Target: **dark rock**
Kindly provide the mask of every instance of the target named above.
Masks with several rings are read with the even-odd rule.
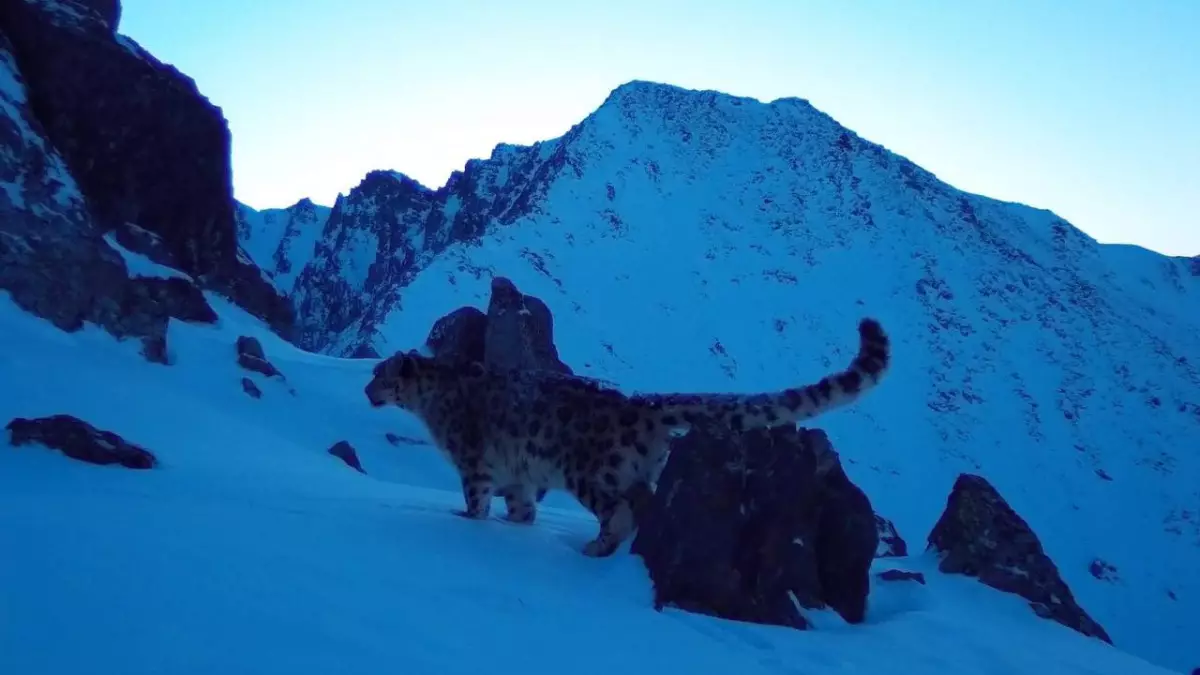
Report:
[[[270,362],[266,358],[261,344],[256,337],[244,336],[239,336],[236,343],[237,361],[240,366],[248,370],[262,374],[268,377],[283,377],[282,373]]]
[[[114,32],[121,10],[116,0],[58,0],[52,3],[17,0],[0,3],[0,30],[11,42],[11,51],[22,75],[29,105],[39,130],[62,157],[71,179],[82,191],[97,234],[136,224],[156,234],[174,266],[194,277],[199,284],[224,294],[286,336],[292,331],[292,309],[253,268],[238,260],[230,168],[230,133],[220,110],[201,95],[191,79]],[[91,249],[95,239],[87,244],[75,243],[70,247]],[[99,292],[112,296],[108,286],[99,286]]]
[[[1105,581],[1116,581],[1120,579],[1116,567],[1104,560],[1097,558],[1089,564],[1089,572],[1097,579]]]
[[[546,304],[538,298],[521,293],[511,281],[503,277],[494,277],[491,284],[491,294],[487,314],[486,336],[484,341],[485,363],[506,368],[523,369],[542,369],[571,374],[572,370],[560,360],[553,339],[553,318]]]
[[[989,482],[981,476],[960,473],[948,498],[946,509],[928,537],[928,548],[942,553],[939,569],[945,573],[956,573],[974,576],[988,586],[1024,597],[1039,616],[1052,619],[1068,627],[1111,644],[1111,640],[1105,630],[1078,605],[1055,565],[1045,554],[1038,538],[1028,525],[1005,501]]]
[[[70,458],[101,465],[118,464],[131,469],[150,469],[157,465],[156,457],[149,450],[127,441],[115,433],[99,429],[71,415],[61,414],[35,419],[15,418],[6,427],[10,432],[12,445],[17,446],[34,443],[57,449]]]
[[[553,339],[553,318],[547,306],[538,298],[520,293],[511,281],[503,277],[495,277],[492,282],[487,314],[473,307],[462,307],[439,319],[429,333],[425,344],[435,358],[461,363],[474,361],[503,368],[548,370],[556,373],[571,374],[572,369],[560,360]]]
[[[130,285],[133,293],[137,298],[133,301],[140,307],[151,305],[158,305],[157,313],[176,318],[186,322],[211,324],[217,322],[218,316],[208,303],[201,290],[186,280],[179,278],[153,278],[139,277],[132,280]]]
[[[365,473],[355,450],[348,442],[343,440],[336,443],[328,450],[330,454],[340,459],[352,468],[362,473]]]
[[[902,557],[907,556],[907,546],[905,541],[900,535],[891,521],[876,514],[875,519],[879,543],[875,558]]]
[[[379,359],[381,356],[371,344],[367,343],[359,343],[348,356],[347,358],[354,359]]]
[[[670,606],[736,620],[804,628],[808,625],[791,599],[808,608],[832,607],[851,623],[863,621],[870,580],[869,571],[878,544],[874,513],[865,495],[848,480],[823,431],[785,427],[741,433],[698,427],[675,442],[655,492],[638,512],[639,529],[630,550],[644,559],[654,586],[656,607]]]
[[[436,321],[427,338],[426,345],[436,358],[456,362],[485,362],[485,344],[488,327],[488,315],[474,307],[466,306],[449,313]]]
[[[402,445],[428,445],[428,442],[424,440],[401,435],[391,432],[387,432],[385,435],[386,440],[393,445],[397,446]]]
[[[894,569],[890,569],[879,573],[877,576],[881,579],[887,581],[915,581],[923,585],[927,583],[923,573]]]
[[[245,393],[256,399],[260,399],[262,396],[262,392],[253,381],[248,378],[244,377],[241,380],[242,387]]]
[[[120,0],[76,0],[75,4],[86,8],[95,13],[96,17],[100,21],[110,30],[114,32],[118,31],[121,12]]]

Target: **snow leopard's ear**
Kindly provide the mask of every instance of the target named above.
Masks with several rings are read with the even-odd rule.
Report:
[[[485,367],[481,362],[472,360],[465,365],[465,371],[469,377],[482,377],[487,369]]]
[[[395,378],[400,378],[404,379],[412,377],[416,371],[415,359],[412,357],[412,353],[402,353],[398,352],[391,357],[382,361],[376,365],[373,371],[374,377]]]

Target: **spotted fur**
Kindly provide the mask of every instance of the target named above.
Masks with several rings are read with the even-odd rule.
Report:
[[[364,392],[373,406],[395,405],[414,414],[423,421],[439,448],[460,473],[466,508],[460,515],[476,519],[487,518],[493,496],[504,496],[509,520],[532,524],[540,491],[565,488],[596,516],[601,526],[598,536],[583,548],[588,556],[610,556],[634,530],[634,501],[645,498],[666,461],[670,438],[702,422],[714,422],[736,431],[796,423],[851,403],[879,383],[890,365],[890,343],[879,322],[866,318],[859,323],[860,349],[847,369],[810,384],[773,393],[753,394],[668,394],[628,395],[586,379],[552,372],[490,369],[480,364],[443,363],[414,352],[399,353],[379,363]]]

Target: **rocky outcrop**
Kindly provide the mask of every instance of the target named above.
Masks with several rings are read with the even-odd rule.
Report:
[[[341,440],[328,449],[329,454],[341,460],[348,466],[356,470],[361,473],[366,473],[362,466],[355,449],[347,441]]]
[[[876,553],[876,558],[899,557],[904,557],[908,555],[906,542],[899,534],[894,524],[889,520],[876,514],[875,519],[879,543]]]
[[[114,464],[133,469],[149,469],[157,466],[157,459],[152,452],[141,446],[129,442],[114,432],[99,429],[75,416],[59,414],[35,419],[14,418],[6,427],[10,433],[11,445],[40,444],[60,451],[69,458],[100,465]]]
[[[928,548],[941,553],[939,568],[942,572],[968,575],[991,587],[1020,596],[1028,601],[1036,614],[1053,620],[1086,635],[1111,643],[1108,633],[1078,605],[1071,591],[1061,577],[1057,567],[1044,552],[1039,539],[1026,522],[1007,503],[994,487],[982,476],[962,473],[955,482],[943,513],[928,537]]]
[[[0,79],[10,84],[0,89],[0,174],[0,288],[7,291],[17,305],[67,331],[79,330],[87,322],[98,324],[117,337],[142,338],[143,352],[149,360],[167,364],[166,329],[170,317],[193,322],[215,322],[216,316],[199,290],[187,280],[132,275],[120,251],[109,244],[95,226],[85,200],[62,157],[48,140],[26,97],[25,83],[5,34],[0,33]]]
[[[510,224],[525,216],[542,212],[542,204],[550,183],[567,164],[567,155],[559,142],[523,146],[499,145],[488,160],[469,160],[463,170],[454,172],[444,186],[435,191],[395,171],[371,171],[350,193],[338,196],[311,261],[296,281],[292,296],[300,318],[297,344],[307,349],[344,355],[357,344],[371,343],[376,327],[399,301],[402,288],[440,253],[452,244],[471,241],[482,235],[490,223]],[[571,138],[579,132],[573,128],[566,137]]]
[[[509,279],[497,276],[492,279],[484,346],[484,362],[504,368],[525,369],[533,368],[549,370],[572,375],[572,369],[560,360],[553,339],[553,318],[549,309],[543,301],[533,296],[521,293]]]
[[[440,318],[431,329],[426,340],[426,346],[437,358],[449,361],[464,363],[485,361],[485,347],[488,328],[488,315],[475,307],[466,306],[458,309]]]
[[[509,279],[497,276],[492,279],[490,297],[486,314],[474,307],[463,307],[441,318],[435,323],[426,340],[426,346],[435,358],[461,363],[475,361],[502,368],[547,370],[571,375],[572,369],[559,359],[553,336],[553,318],[547,306],[539,298],[521,293]]]
[[[823,431],[782,427],[736,434],[726,430],[697,428],[673,443],[672,452],[658,482],[656,493],[638,513],[639,529],[630,550],[643,558],[654,586],[655,603],[736,620],[805,628],[808,624],[793,600],[806,608],[832,607],[851,624],[863,621],[870,583],[869,571],[878,544],[874,513],[865,494],[849,480]]]
[[[93,253],[98,235],[136,225],[158,236],[162,245],[154,250],[130,249],[190,274],[200,285],[225,295],[287,336],[294,320],[290,304],[263,279],[255,267],[238,256],[231,183],[229,131],[221,112],[198,92],[193,81],[115,32],[120,13],[119,3],[109,0],[14,0],[0,4],[0,30],[11,43],[10,56],[21,74],[30,117],[38,121],[37,131],[60,156],[66,170],[59,172],[53,162],[55,191],[80,193],[76,230],[92,230],[83,240],[40,245],[65,259],[54,270],[73,269],[70,259],[82,257],[87,264],[75,276],[106,276],[101,267],[112,267],[108,253]],[[123,303],[111,286],[72,281],[94,289],[118,305]],[[74,313],[86,321],[102,311]],[[41,258],[25,267],[48,264]],[[28,165],[44,170],[47,163]]]

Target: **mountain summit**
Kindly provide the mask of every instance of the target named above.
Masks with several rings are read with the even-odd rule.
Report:
[[[1127,246],[1101,245],[1054,213],[959,191],[912,162],[860,137],[802,99],[757,100],[640,81],[617,87],[596,111],[561,137],[529,146],[498,145],[487,160],[473,160],[435,191],[394,172],[374,172],[336,203],[312,258],[293,289],[303,347],[336,355],[388,353],[421,345],[434,320],[460,306],[485,304],[490,279],[500,274],[546,302],[554,314],[563,360],[577,371],[637,391],[757,391],[788,387],[826,369],[848,342],[847,328],[863,315],[878,316],[896,340],[895,373],[890,384],[854,410],[836,413],[825,425],[853,455],[858,480],[902,529],[926,530],[942,507],[941,496],[960,470],[985,473],[1029,519],[1080,599],[1112,633],[1115,643],[1157,660],[1184,666],[1200,583],[1191,571],[1200,567],[1200,460],[1192,448],[1200,432],[1200,286],[1191,261]]]

